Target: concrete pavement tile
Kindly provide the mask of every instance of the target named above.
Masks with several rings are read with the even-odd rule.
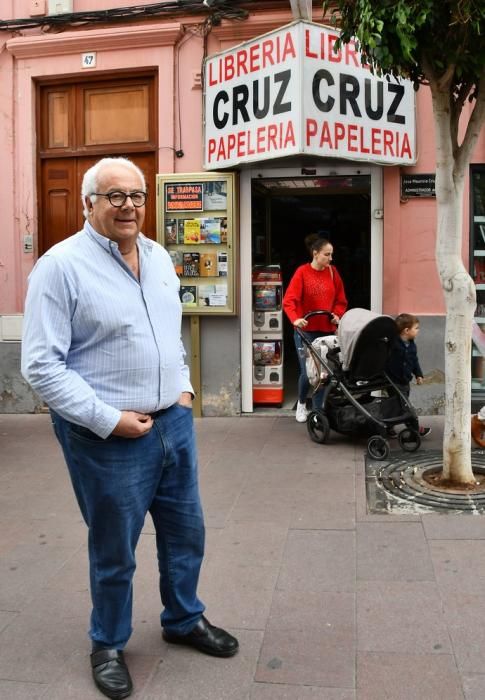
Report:
[[[287,536],[287,528],[279,524],[268,523],[263,529],[259,523],[245,523],[229,522],[225,528],[221,530],[214,547],[213,555],[220,558],[223,562],[236,564],[265,566],[272,565],[279,565],[285,545]]]
[[[143,696],[143,700],[187,700],[191,699],[204,700],[247,700],[253,680],[255,668],[261,645],[262,632],[229,629],[231,633],[238,637],[240,645],[239,652],[233,657],[228,659],[211,657],[200,653],[192,649],[167,645],[168,649],[156,672],[149,682]]]
[[[320,630],[310,629],[298,630],[266,630],[255,677],[256,682],[277,683],[296,685],[304,685],[351,689],[355,687],[355,644],[350,638],[347,643],[335,644],[333,639],[324,637]]]
[[[443,596],[443,604],[444,615],[451,638],[458,667],[462,673],[472,674],[483,670],[483,660],[485,656],[485,595],[482,588],[476,596],[464,593],[449,592]]]
[[[292,515],[289,525],[291,529],[310,530],[355,530],[355,504],[352,502],[329,502],[323,503],[319,501],[318,494],[314,494],[309,496],[307,500],[296,504],[295,509]]]
[[[0,634],[11,622],[15,620],[19,613],[17,612],[5,612],[0,610]]]
[[[280,590],[322,591],[353,592],[355,588],[355,533],[346,531],[314,531],[292,530],[289,534],[277,587]]]
[[[267,631],[311,630],[319,631],[322,637],[333,642],[337,646],[355,642],[356,637],[355,620],[355,595],[350,593],[316,592],[305,592],[304,596],[300,591],[275,591],[270,614],[267,625]]]
[[[229,516],[229,521],[240,522],[276,523],[280,525],[288,527],[294,507],[294,494],[290,492],[288,488],[278,488],[270,486],[263,486],[251,484],[247,484],[241,492]]]
[[[243,488],[247,478],[247,470],[238,466],[229,468],[225,465],[209,463],[200,484],[200,489],[206,524],[209,527],[224,527],[227,520]]]
[[[0,678],[14,681],[38,683],[50,683],[57,679],[65,664],[76,649],[90,647],[87,638],[87,619],[85,626],[81,625],[79,620],[61,621],[58,617],[48,620],[23,613],[12,623],[6,628],[0,636]]]
[[[295,509],[289,527],[297,529],[355,529],[355,496],[354,473],[347,472],[343,474],[329,473],[320,474],[306,473],[301,476],[295,493],[296,497]]]
[[[426,536],[428,540],[464,540],[485,539],[485,515],[473,515],[464,513],[459,515],[449,514],[422,514],[422,520]]]
[[[485,675],[481,674],[467,674],[463,676],[463,686],[465,694],[465,700],[482,700],[485,696]]]
[[[199,588],[200,597],[207,607],[207,616],[212,623],[225,628],[232,627],[241,629],[258,630],[264,629],[270,609],[279,569],[279,565],[265,566],[227,561],[224,557],[214,556],[202,570]]]
[[[429,545],[437,582],[442,593],[460,591],[460,595],[473,595],[484,590],[485,582],[485,541],[481,540],[430,540]]]
[[[251,417],[246,415],[241,420],[231,421],[227,433],[237,435],[246,435],[251,438],[253,435],[261,433],[266,436],[272,435],[276,421],[276,417],[268,416]]]
[[[359,700],[464,700],[460,679],[455,664],[453,656],[435,654],[419,655],[391,654],[361,652],[357,653],[357,696]]]
[[[322,459],[321,451],[321,446],[313,443],[308,439],[308,444],[301,445],[297,444],[286,444],[276,443],[270,444],[266,443],[261,451],[259,459],[266,464],[275,464],[282,463],[298,465],[303,454],[307,457],[309,456],[318,460]]]
[[[102,696],[96,687],[92,678],[89,655],[89,651],[76,651],[63,667],[62,674],[54,682],[50,684],[45,694],[45,700],[100,700]],[[134,691],[130,697],[134,699],[139,698],[144,698],[144,691],[150,679],[160,664],[160,656],[152,656],[132,654],[128,648],[125,657],[133,681]]]
[[[355,690],[317,687],[313,687],[306,685],[287,685],[268,683],[254,683],[249,698],[252,700],[356,700]]]
[[[421,523],[386,522],[388,523],[359,523],[357,529],[357,580],[373,580],[430,581],[434,580],[434,572],[430,554]]]
[[[4,556],[10,552],[27,536],[28,530],[28,525],[25,524],[12,514],[12,517],[0,517],[0,557]]]
[[[36,596],[38,592],[62,567],[70,558],[76,555],[76,550],[67,545],[57,545],[41,544],[45,540],[40,539],[37,544],[29,545],[20,545],[4,556],[0,558],[0,610],[19,611]]]
[[[61,515],[57,514],[48,514],[43,517],[31,517],[27,516],[17,521],[18,525],[16,533],[12,533],[12,544],[21,545],[34,545],[42,543],[42,545],[63,545],[76,548],[84,544],[87,540],[87,529],[77,508],[71,513]],[[2,541],[4,541],[4,527],[5,521],[0,518],[0,556],[8,551],[12,551],[13,546],[8,547],[2,551]]]
[[[44,697],[45,699],[45,693],[48,687],[47,685],[38,683],[25,683],[0,679],[0,700],[39,700]]]
[[[398,581],[390,583],[373,581],[358,583],[357,598],[357,647],[358,651],[428,654],[432,653],[449,654],[453,652],[443,612],[439,591],[435,583],[427,582],[402,582]]]

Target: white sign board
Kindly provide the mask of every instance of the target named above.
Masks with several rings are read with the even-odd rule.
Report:
[[[300,73],[301,63],[298,51],[299,25],[290,25],[225,52],[208,58],[205,63],[205,168],[212,169],[258,160],[299,153],[301,149],[301,126]]]
[[[376,77],[362,63],[353,41],[336,53],[332,50],[338,37],[335,30],[305,21],[297,21],[285,27],[206,59],[204,86],[204,167],[209,170],[301,153],[369,162],[410,165],[416,161],[415,114],[415,93],[411,81]]]

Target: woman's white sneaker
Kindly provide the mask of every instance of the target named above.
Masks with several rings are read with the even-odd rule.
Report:
[[[296,421],[301,423],[306,422],[308,415],[309,412],[307,408],[305,403],[298,402],[297,404],[296,413]]]

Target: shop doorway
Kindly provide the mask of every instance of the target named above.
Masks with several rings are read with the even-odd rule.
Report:
[[[311,259],[304,241],[307,235],[314,232],[329,240],[334,248],[334,264],[342,276],[350,308],[356,307],[371,308],[371,176],[366,174],[319,177],[261,178],[252,180],[251,193],[251,234],[252,266],[263,265],[279,265],[281,270],[283,293],[297,267]],[[290,410],[296,405],[298,365],[294,347],[292,326],[283,314],[283,397],[281,408]],[[254,409],[258,410],[265,406],[255,404]]]

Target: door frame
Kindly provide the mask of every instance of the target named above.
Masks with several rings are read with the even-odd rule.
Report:
[[[252,179],[268,178],[301,177],[305,175],[300,165],[283,168],[267,167],[263,166],[243,169],[240,174],[240,311],[241,325],[241,412],[246,413],[253,413],[252,321],[252,238],[251,233]],[[371,215],[370,246],[370,302],[371,310],[377,313],[382,313],[383,279],[383,177],[382,166],[372,165],[346,165],[326,162],[316,166],[312,164],[312,177],[327,177],[359,175],[371,175],[371,194],[370,207]]]

